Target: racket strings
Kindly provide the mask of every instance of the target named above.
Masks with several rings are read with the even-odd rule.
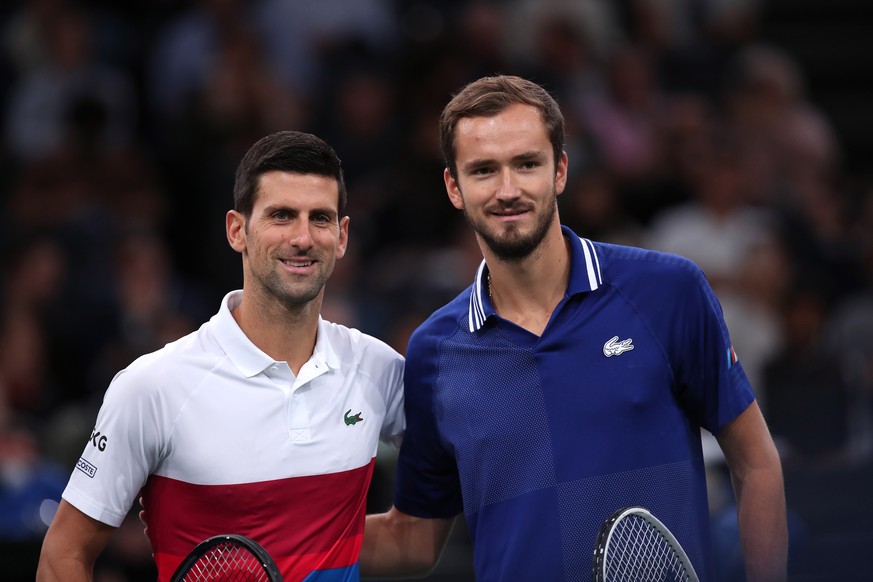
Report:
[[[606,580],[631,580],[644,582],[687,581],[690,576],[684,565],[677,556],[670,542],[643,519],[637,516],[631,516],[620,521],[613,532],[609,544],[609,554],[619,557],[613,561],[606,557]]]
[[[261,561],[247,549],[229,542],[220,544],[212,548],[197,560],[184,578],[184,582],[270,582],[270,579]]]

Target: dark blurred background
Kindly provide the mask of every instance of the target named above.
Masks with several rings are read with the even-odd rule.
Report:
[[[314,131],[334,146],[344,163],[350,188],[351,243],[328,286],[324,316],[383,338],[403,353],[410,330],[469,283],[481,255],[444,191],[436,125],[442,106],[463,84],[485,74],[516,73],[541,83],[560,101],[567,120],[570,182],[560,201],[562,220],[587,238],[650,247],[686,255],[702,266],[722,302],[737,352],[752,380],[784,460],[791,533],[791,580],[872,580],[865,553],[873,547],[873,112],[873,37],[865,0],[189,0],[111,1],[34,0],[3,2],[0,11],[0,479],[0,579],[31,581],[42,537],[112,376],[134,358],[193,330],[215,312],[224,293],[241,285],[240,259],[227,245],[223,229],[237,161],[255,140],[278,129]],[[155,574],[141,526],[133,513],[97,566],[99,582],[154,580]],[[736,527],[722,460],[707,435],[715,535],[723,580],[740,580]],[[469,540],[460,521],[433,580],[471,580]],[[384,450],[371,492],[373,512],[389,505],[393,451]]]

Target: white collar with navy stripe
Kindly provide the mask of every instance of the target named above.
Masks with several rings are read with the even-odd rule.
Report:
[[[570,277],[567,291],[568,295],[597,290],[603,283],[599,259],[594,245],[590,240],[579,237],[566,226],[562,226],[563,235],[570,241]],[[468,319],[470,333],[478,331],[489,317],[497,315],[488,292],[488,268],[484,259],[477,270],[474,282],[471,289]]]

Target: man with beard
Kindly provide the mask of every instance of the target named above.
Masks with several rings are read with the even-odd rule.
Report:
[[[286,580],[357,580],[367,497],[379,439],[397,442],[403,431],[402,388],[403,358],[381,341],[320,318],[325,285],[347,246],[349,217],[345,215],[346,190],[340,161],[329,144],[309,134],[285,130],[255,142],[237,168],[233,209],[226,214],[226,234],[231,247],[242,256],[243,289],[227,293],[217,314],[195,332],[138,359],[116,375],[108,389],[93,432],[72,475],[43,544],[37,578],[40,582],[91,580],[94,562],[141,492],[159,579],[167,580],[196,543],[218,534],[237,533],[256,539],[273,557]]]
[[[399,458],[394,505],[387,513],[368,516],[361,561],[364,575],[422,572],[436,564],[456,515],[463,511],[472,537],[476,580],[581,580],[590,576],[591,554],[600,523],[618,508],[642,504],[665,522],[685,548],[702,580],[714,579],[701,427],[715,434],[726,456],[736,493],[741,541],[749,580],[785,580],[787,543],[784,491],[779,457],[745,374],[731,346],[718,301],[700,269],[684,257],[585,240],[560,224],[556,200],[566,187],[568,158],[563,149],[563,118],[556,102],[542,87],[514,76],[485,77],[465,87],[445,107],[439,124],[446,165],[444,179],[450,202],[466,215],[484,256],[471,286],[425,321],[411,337],[406,355],[405,388],[407,427]]]

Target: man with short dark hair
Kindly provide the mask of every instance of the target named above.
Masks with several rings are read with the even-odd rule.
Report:
[[[39,582],[91,580],[94,562],[141,492],[148,515],[148,529],[160,580],[167,580],[196,543],[218,534],[241,533],[260,543],[276,561],[286,580],[357,580],[367,496],[379,440],[398,441],[403,431],[402,391],[403,357],[379,340],[320,318],[325,285],[347,246],[349,217],[345,215],[346,191],[340,161],[330,146],[312,134],[289,131],[269,135],[255,143],[237,167],[233,209],[226,216],[226,234],[231,247],[242,255],[244,289],[226,294],[218,313],[197,331],[138,359],[116,375],[107,391],[92,436],[76,466],[45,539],[37,575]]]

